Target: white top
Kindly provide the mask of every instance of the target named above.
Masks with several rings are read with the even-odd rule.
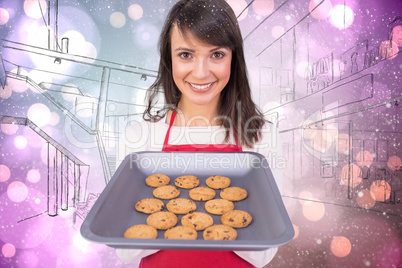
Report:
[[[124,142],[119,148],[119,158],[121,162],[127,154],[142,151],[161,151],[169,125],[165,122],[167,118],[163,118],[158,122],[154,123],[142,121],[127,127],[125,133],[120,137]],[[262,138],[258,143],[254,144],[254,148],[241,148],[245,151],[256,152],[265,156],[270,167],[279,190],[282,192],[282,171],[285,161],[282,155],[282,145],[279,133],[275,125],[267,122],[262,129]],[[225,128],[218,126],[192,127],[182,127],[172,126],[170,132],[169,145],[194,144],[224,144],[225,132]],[[277,248],[271,248],[264,251],[233,251],[239,256],[253,265],[257,267],[262,267],[271,261],[277,251]],[[157,250],[116,249],[116,252],[122,261],[129,263],[157,252]],[[235,140],[231,132],[229,143],[235,144]]]

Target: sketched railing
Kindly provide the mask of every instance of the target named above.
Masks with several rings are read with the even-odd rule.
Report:
[[[0,120],[1,124],[23,125],[28,127],[47,142],[47,188],[48,192],[47,201],[47,212],[49,216],[57,216],[59,207],[64,211],[68,210],[69,206],[76,207],[77,203],[85,201],[87,188],[87,183],[89,170],[89,166],[76,157],[76,156],[60,144],[27,118],[0,115]],[[73,195],[70,197],[69,184],[73,185]],[[71,197],[72,204],[68,204]]]

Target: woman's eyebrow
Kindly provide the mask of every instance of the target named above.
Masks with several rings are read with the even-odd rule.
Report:
[[[195,52],[195,50],[185,47],[179,47],[174,50],[175,51],[182,51]],[[214,52],[221,49],[228,49],[228,48],[221,46],[222,47],[217,47],[210,50],[209,52]]]

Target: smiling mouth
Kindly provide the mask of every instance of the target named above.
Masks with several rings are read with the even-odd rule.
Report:
[[[211,83],[202,85],[198,85],[190,83],[189,84],[194,88],[200,90],[204,90],[210,87],[213,83],[212,81]]]

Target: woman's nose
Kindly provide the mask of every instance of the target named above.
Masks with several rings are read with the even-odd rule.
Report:
[[[193,74],[196,78],[201,79],[206,78],[209,74],[209,65],[207,60],[203,59],[198,59],[197,61],[196,59],[193,69]]]

